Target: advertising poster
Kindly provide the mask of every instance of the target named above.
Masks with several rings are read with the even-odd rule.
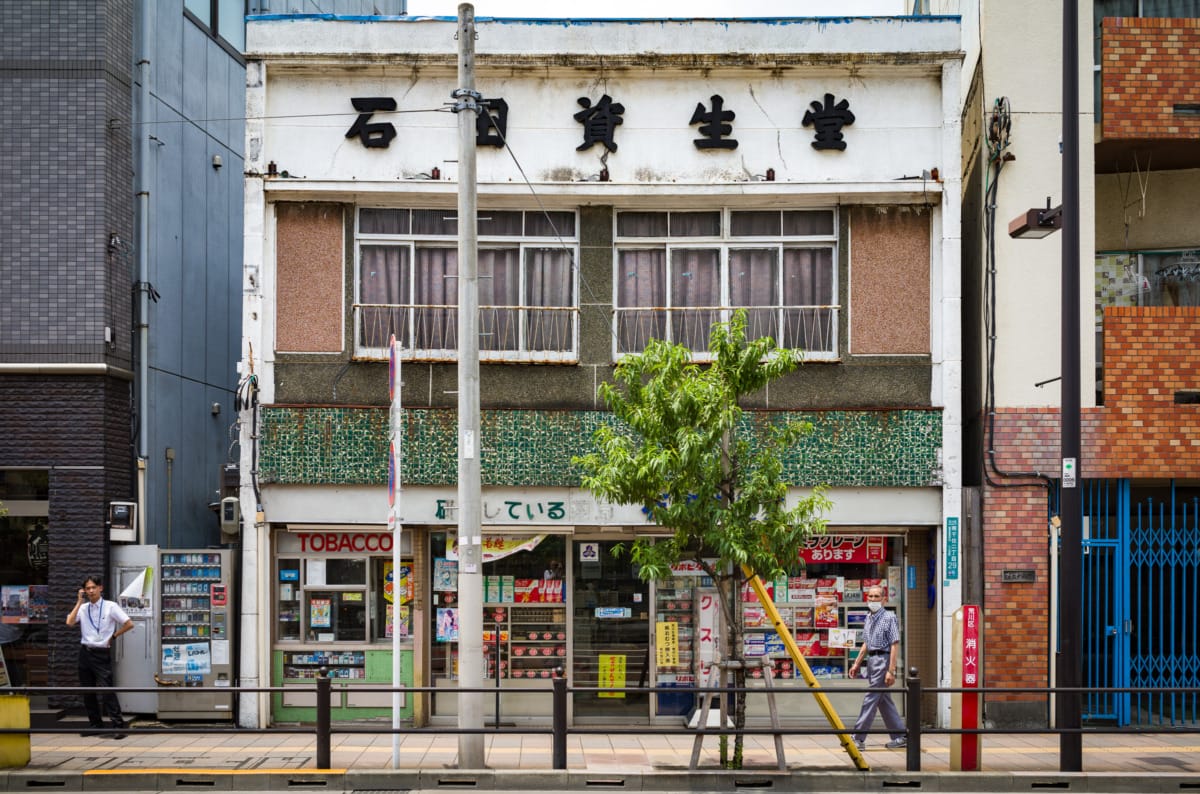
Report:
[[[49,585],[31,585],[29,606],[30,618],[30,623],[46,623],[49,610]]]
[[[208,643],[183,643],[179,644],[163,644],[161,651],[161,661],[162,675],[202,675],[211,673],[212,659]]]
[[[384,599],[387,604],[395,603],[396,594],[399,593],[399,603],[404,604],[410,603],[414,596],[414,582],[412,572],[412,567],[410,563],[402,563],[400,567],[399,583],[395,582],[392,561],[385,561],[383,565],[384,581]]]
[[[436,639],[439,642],[455,642],[459,639],[458,612],[457,608],[440,608],[437,610]]]
[[[856,646],[859,632],[853,629],[845,628],[830,628],[828,635],[827,646],[831,648],[852,648]]]
[[[656,627],[656,660],[659,667],[671,667],[680,665],[679,640],[679,624],[672,622],[657,622]]]
[[[8,624],[22,624],[29,623],[29,587],[24,585],[7,585],[0,588],[0,595],[2,622]]]
[[[445,558],[434,558],[434,569],[433,590],[438,591],[456,591],[458,571],[456,560]]]
[[[146,567],[130,581],[128,585],[118,595],[118,602],[131,618],[141,617],[148,618],[153,617],[153,593],[152,568]]]
[[[331,628],[331,600],[326,598],[313,598],[310,603],[310,626],[314,628]]]
[[[599,654],[598,688],[624,688],[626,684],[626,677],[627,657],[623,654]],[[613,691],[605,692],[597,692],[597,698],[625,698],[625,691]]]

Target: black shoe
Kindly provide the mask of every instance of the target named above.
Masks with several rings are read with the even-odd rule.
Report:
[[[117,741],[125,739],[127,735],[123,733],[116,733],[112,734],[108,734],[107,737]]]
[[[101,735],[104,728],[103,724],[98,726],[93,725],[86,731],[81,732],[79,735],[82,737],[93,737]]]

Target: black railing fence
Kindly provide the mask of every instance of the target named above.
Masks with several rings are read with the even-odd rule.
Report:
[[[425,734],[548,735],[552,736],[551,770],[566,770],[569,735],[601,735],[810,736],[849,734],[854,730],[851,723],[838,730],[830,726],[792,725],[746,727],[742,728],[651,724],[631,725],[569,725],[568,709],[570,693],[680,694],[675,687],[593,687],[571,686],[566,678],[549,679],[546,687],[521,687],[520,693],[551,693],[552,710],[550,725],[489,725],[479,728],[465,728],[454,725],[405,726],[394,728],[376,723],[332,723],[332,681],[324,668],[311,686],[263,687],[192,687],[171,689],[172,694],[241,694],[314,692],[316,700],[316,720],[313,725],[293,724],[250,729],[219,722],[204,728],[190,721],[184,731],[190,734],[301,734],[315,737],[315,767],[329,770],[332,735]],[[1045,698],[1066,693],[1150,694],[1154,696],[1200,698],[1200,688],[986,687],[924,687],[914,667],[903,685],[887,690],[905,697],[907,751],[906,770],[921,772],[922,737],[933,735],[965,735],[1076,734],[1089,735],[1200,734],[1200,720],[1148,726],[1086,725],[1079,728],[1031,727],[982,727],[971,729],[922,725],[922,698],[937,694],[974,694],[984,698],[993,695],[1037,695]],[[70,698],[89,693],[158,692],[161,688],[13,687],[4,689],[2,694],[47,695],[57,698]],[[356,686],[355,692],[446,694],[450,692],[496,694],[495,687],[464,688]],[[98,735],[118,733],[132,735],[179,734],[179,727],[130,726],[122,729],[86,729],[88,733]],[[58,726],[52,727],[0,728],[0,734],[63,734],[80,732],[80,727]],[[764,694],[763,687],[695,687],[689,691],[697,695],[722,696],[740,692]],[[829,694],[835,690],[795,689],[773,689],[774,697],[811,697],[814,692]],[[867,694],[871,687],[838,686],[836,694]],[[865,732],[872,735],[890,733],[882,726]]]

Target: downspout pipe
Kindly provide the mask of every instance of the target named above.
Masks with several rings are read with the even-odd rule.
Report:
[[[145,124],[149,115],[150,93],[149,20],[143,12],[139,17],[137,76],[138,80],[138,99],[134,121],[136,167],[135,208],[137,215],[137,227],[136,288],[138,296],[137,320],[136,324],[138,412],[138,454],[140,458],[148,459],[148,431],[145,413],[148,403],[149,258],[150,147]]]
[[[137,85],[136,103],[132,129],[134,134],[136,167],[135,179],[136,247],[135,289],[137,294],[137,310],[135,326],[136,368],[137,451],[140,495],[145,498],[145,482],[149,440],[148,424],[149,274],[150,147],[146,122],[149,118],[150,96],[150,28],[151,3],[145,0],[139,3],[136,73]],[[139,518],[138,537],[140,542],[146,542],[145,518],[147,505],[141,504],[138,511]]]

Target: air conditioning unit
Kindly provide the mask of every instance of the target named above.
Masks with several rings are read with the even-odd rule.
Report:
[[[107,521],[110,533],[110,541],[117,542],[134,542],[136,538],[137,514],[138,506],[136,502],[115,502],[109,502]]]

